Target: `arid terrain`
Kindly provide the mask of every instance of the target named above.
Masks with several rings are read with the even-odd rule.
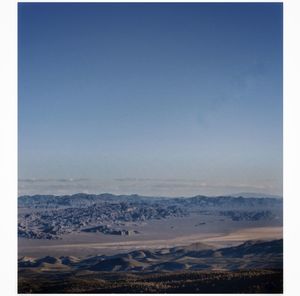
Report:
[[[274,198],[260,198],[223,196],[215,197],[197,196],[189,198],[167,198],[145,197],[136,195],[122,196],[107,194],[95,195],[78,194],[70,196],[19,196],[19,220],[18,225],[19,247],[19,292],[32,293],[60,292],[65,293],[100,293],[117,292],[140,293],[144,292],[163,293],[181,292],[194,293],[208,292],[251,293],[282,292],[283,247],[282,238],[282,199]],[[218,280],[218,285],[213,284]]]

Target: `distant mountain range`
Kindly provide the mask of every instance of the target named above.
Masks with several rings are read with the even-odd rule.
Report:
[[[279,199],[283,197],[280,195],[269,194],[263,193],[257,193],[245,192],[241,192],[239,193],[229,194],[229,196],[237,197],[241,196],[247,198],[255,197],[256,198],[275,198]]]
[[[155,202],[172,201],[176,202],[180,201],[184,202],[193,201],[203,201],[212,203],[225,202],[223,201],[234,202],[236,199],[233,198],[239,198],[239,202],[244,199],[249,199],[256,200],[256,202],[260,202],[257,199],[272,201],[276,203],[280,197],[275,195],[266,195],[254,193],[244,193],[221,196],[210,197],[201,195],[190,197],[176,197],[178,198],[165,197],[143,196],[135,194],[129,195],[116,195],[108,193],[96,194],[77,193],[72,195],[63,195],[59,196],[53,195],[23,195],[18,198],[18,207],[28,207],[33,206],[38,207],[43,206],[47,207],[51,207],[51,205],[58,206],[76,206],[85,204],[86,205],[104,201],[109,202]],[[245,203],[249,201],[244,200]]]

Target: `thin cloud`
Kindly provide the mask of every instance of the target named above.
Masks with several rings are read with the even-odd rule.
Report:
[[[221,195],[229,192],[236,193],[243,191],[246,192],[264,192],[268,194],[282,194],[269,184],[263,185],[239,184],[210,184],[202,180],[174,179],[165,179],[167,180],[146,178],[147,179],[135,178],[118,178],[109,180],[80,178],[69,179],[19,179],[19,195],[46,194],[62,195],[65,194],[73,194],[81,192],[85,193],[98,194],[106,192],[117,194],[133,194],[133,193],[150,196],[183,196],[206,195]]]

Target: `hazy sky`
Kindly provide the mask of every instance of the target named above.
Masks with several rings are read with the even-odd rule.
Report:
[[[153,190],[153,194],[168,193],[168,187],[172,195],[190,193],[189,183],[198,184],[193,192],[206,193],[205,187],[232,192],[234,188],[238,191],[248,190],[282,194],[282,4],[55,4],[19,3],[19,178],[33,186],[33,179],[58,181],[62,179],[101,180],[101,186],[94,189],[101,191],[109,188],[103,180],[113,180],[114,184],[128,180],[141,180],[141,184],[153,180],[146,192],[151,193],[151,184],[165,184],[164,191]],[[135,193],[144,193],[142,186],[137,185],[131,190]]]

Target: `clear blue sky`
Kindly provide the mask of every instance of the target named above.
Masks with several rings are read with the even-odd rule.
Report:
[[[198,180],[210,186],[247,187],[272,193],[282,193],[282,4],[55,4],[19,3],[19,160],[19,179],[97,178],[102,179],[115,179]]]

